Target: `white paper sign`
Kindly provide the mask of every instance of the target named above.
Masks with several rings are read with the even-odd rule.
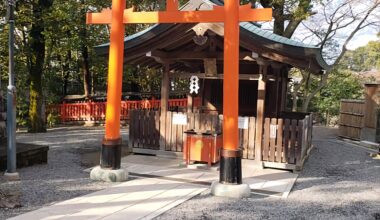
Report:
[[[174,114],[173,115],[173,119],[172,124],[177,125],[187,125],[187,116],[184,114],[180,114],[176,113]]]
[[[238,128],[241,129],[248,129],[248,117],[239,117],[238,120]]]
[[[270,125],[270,138],[276,138],[277,128],[279,126],[275,125]]]

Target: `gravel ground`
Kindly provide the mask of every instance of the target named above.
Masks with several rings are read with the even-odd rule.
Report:
[[[364,149],[336,141],[335,136],[336,129],[330,129],[315,127],[314,143],[315,147],[300,176],[292,192],[286,200],[271,197],[255,196],[241,200],[235,200],[213,197],[206,192],[186,202],[156,218],[157,219],[310,219],[380,219],[380,160],[374,160],[368,156],[368,152]],[[99,149],[103,133],[102,128],[90,128],[73,127],[69,128],[57,128],[43,134],[18,134],[18,141],[32,143],[50,145],[48,164],[19,169],[22,181],[9,184],[0,181],[0,189],[8,188],[19,189],[22,207],[15,209],[0,209],[0,219],[4,219],[46,206],[56,202],[97,191],[108,187],[113,184],[90,181],[83,169],[93,165],[95,156],[93,152]],[[126,132],[123,132],[123,139],[127,140]]]
[[[314,128],[314,148],[290,195],[286,200],[272,197],[254,196],[240,200],[212,197],[208,191],[170,210],[157,218],[162,220],[175,219],[361,219],[373,219],[380,220],[380,160],[375,160],[370,157],[367,150],[340,142],[335,139],[336,129],[318,127]]]
[[[33,134],[21,133],[16,134],[18,142],[49,145],[50,149],[48,155],[48,164],[44,165],[36,165],[31,167],[23,168],[18,170],[21,178],[20,182],[7,183],[0,180],[0,190],[7,191],[17,189],[21,199],[22,208],[10,209],[0,209],[0,219],[4,219],[37,209],[61,201],[103,189],[112,185],[112,183],[106,183],[91,181],[88,173],[83,172],[84,169],[98,163],[98,154],[95,152],[99,151],[104,131],[101,127],[90,128],[76,127],[60,128],[51,129],[46,133]],[[127,140],[126,128],[122,130],[123,140]]]

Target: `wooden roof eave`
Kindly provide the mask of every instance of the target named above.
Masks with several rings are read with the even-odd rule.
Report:
[[[283,44],[276,42],[272,42],[271,40],[255,35],[251,34],[245,29],[241,28],[241,45],[253,51],[257,50],[262,53],[264,57],[280,62],[288,64],[301,69],[307,69],[311,71],[316,74],[321,74],[323,69],[329,68],[321,56],[323,62],[319,62],[318,56],[320,53],[318,48],[308,48]],[[256,43],[253,46],[251,43],[252,41]]]
[[[129,61],[134,59],[139,56],[145,55],[147,51],[153,50],[159,48],[161,48],[173,43],[173,39],[177,40],[177,41],[181,40],[181,37],[176,37],[180,32],[183,36],[183,33],[188,34],[194,24],[187,24],[183,25],[179,24],[158,24],[160,25],[155,25],[149,28],[148,27],[149,31],[144,30],[143,33],[139,33],[130,38],[126,38],[124,48],[125,54],[127,54],[125,61]],[[109,44],[105,44],[95,47],[96,53],[101,56],[108,54]]]
[[[126,42],[125,47],[125,53],[129,55],[125,57],[125,62],[134,63],[141,58],[146,56],[146,53],[152,50],[168,47],[173,47],[175,41],[179,42],[183,42],[184,39],[194,35],[192,29],[196,26],[201,26],[210,30],[223,38],[224,32],[224,28],[223,24],[208,24],[202,23],[200,24],[162,24],[151,27],[149,31],[145,31],[145,33],[139,34]],[[250,51],[254,51],[263,54],[263,56],[273,60],[291,65],[299,68],[308,69],[317,74],[328,67],[328,66],[321,57],[319,50],[316,48],[305,48],[278,43],[254,34],[243,28],[241,28],[241,47],[242,47]],[[108,45],[104,45],[96,48],[98,54],[107,53],[108,49]],[[318,60],[318,55],[320,56]]]
[[[320,51],[316,48],[306,48],[283,44],[276,42],[270,40],[260,36],[253,34],[247,30],[241,27],[240,30],[241,35],[240,40],[241,47],[242,47],[248,50],[263,54],[263,56],[272,60],[288,64],[299,68],[312,70],[311,71],[316,74],[319,74],[328,65],[321,65],[317,60],[317,55]],[[216,23],[212,24],[209,23],[205,24],[197,24],[202,26],[202,28],[208,29],[212,31],[218,35],[222,37],[224,36],[224,25]]]

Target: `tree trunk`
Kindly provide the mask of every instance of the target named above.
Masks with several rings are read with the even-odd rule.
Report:
[[[326,72],[322,77],[317,88],[307,95],[304,99],[304,101],[302,107],[302,112],[307,112],[308,110],[309,105],[311,101],[320,90],[326,86],[328,77],[329,76],[329,72]]]
[[[284,0],[279,0],[273,3],[273,17],[275,18],[274,23],[273,33],[283,36],[284,32],[284,20],[285,22],[284,13]]]
[[[82,65],[83,77],[84,95],[86,98],[90,98],[91,94],[91,75],[89,61],[89,54],[87,44],[87,32],[85,18],[86,9],[85,7],[84,0],[81,0],[82,11],[81,9],[82,15],[81,20],[83,25],[81,27],[79,34],[81,45]]]
[[[52,6],[52,1],[40,1],[33,5],[33,18],[34,22],[31,28],[29,41],[30,43],[30,52],[29,56],[30,64],[29,72],[30,76],[30,95],[29,118],[29,123],[28,132],[46,132],[45,120],[44,119],[45,117],[43,109],[43,102],[42,79],[43,69],[45,58],[45,39],[43,33],[44,29],[43,14]]]
[[[71,51],[68,51],[66,55],[66,57],[63,66],[63,81],[64,79],[63,86],[63,97],[65,97],[68,93],[67,89],[68,87],[68,82],[70,75],[70,63],[72,58]]]
[[[84,95],[87,99],[88,98],[91,96],[91,75],[89,67],[89,63],[88,58],[89,58],[87,46],[83,45],[82,46],[82,58],[83,58],[82,63],[83,79],[84,91]]]

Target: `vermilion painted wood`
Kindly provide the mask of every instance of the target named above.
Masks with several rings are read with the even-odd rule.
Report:
[[[239,0],[226,0],[224,6],[215,6],[213,10],[209,11],[178,11],[178,0],[166,0],[167,11],[157,12],[134,12],[133,8],[125,9],[125,0],[112,0],[112,10],[106,10],[100,13],[91,13],[87,14],[87,24],[111,24],[108,84],[106,125],[105,140],[112,140],[120,138],[120,108],[121,86],[123,69],[124,49],[124,29],[123,24],[140,23],[199,23],[224,22],[224,70],[225,82],[223,88],[224,114],[223,127],[223,133],[224,149],[229,150],[237,150],[239,141],[238,136],[238,103],[239,69],[239,21],[270,21],[272,18],[272,9],[252,9],[251,5],[240,6]]]
[[[71,121],[95,121],[104,120],[106,116],[106,102],[85,102],[81,103],[65,103],[57,105],[51,105],[47,107],[47,113],[55,113],[59,115],[60,121],[64,122]],[[131,110],[136,109],[148,109],[146,110],[159,109],[161,100],[143,100],[141,101],[121,101],[121,111],[120,109],[121,120],[125,120],[129,118],[129,114]],[[168,101],[168,106],[172,108],[176,107],[185,108],[187,107],[187,99],[172,99]],[[200,107],[200,99],[195,97],[194,102],[194,107]]]

